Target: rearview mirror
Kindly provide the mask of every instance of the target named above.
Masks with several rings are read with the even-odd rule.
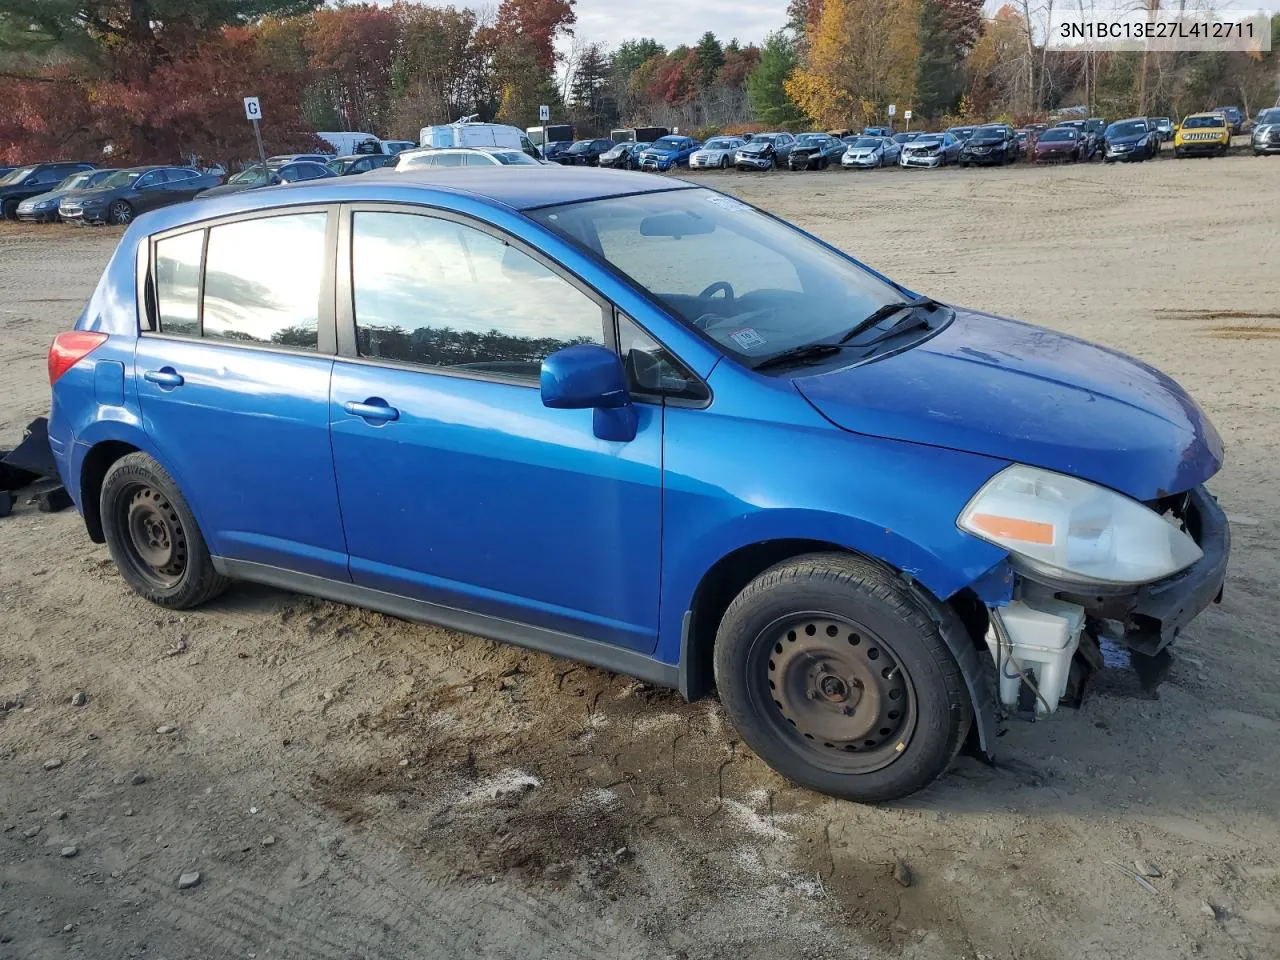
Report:
[[[640,224],[641,235],[648,237],[670,237],[678,240],[685,236],[704,235],[715,231],[715,223],[687,212],[675,212],[677,213],[657,214],[645,217]]]
[[[542,361],[540,377],[540,391],[543,404],[552,409],[593,409],[593,434],[600,439],[628,443],[636,437],[638,413],[631,399],[625,371],[615,352],[594,344],[579,344],[561,349]]]

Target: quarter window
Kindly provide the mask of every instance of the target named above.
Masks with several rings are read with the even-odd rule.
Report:
[[[159,328],[162,333],[186,336],[199,336],[198,296],[204,237],[204,230],[169,237],[156,243],[155,270],[155,282]]]
[[[542,359],[567,345],[604,342],[601,306],[536,260],[499,238],[457,222],[422,215],[382,212],[356,212],[352,232],[353,299],[359,354],[367,357],[470,370],[537,380]]]
[[[307,213],[240,221],[213,227],[209,231],[204,288],[203,335],[208,338],[316,349],[318,344],[318,320],[325,252],[326,213]]]
[[[631,391],[640,396],[661,396],[677,399],[704,401],[709,398],[705,388],[672,354],[629,318],[619,315],[617,322],[619,354],[627,374]]]

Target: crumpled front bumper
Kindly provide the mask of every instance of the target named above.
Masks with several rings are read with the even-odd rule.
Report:
[[[1190,534],[1200,547],[1203,555],[1196,563],[1175,575],[1125,593],[1100,595],[1076,596],[1064,593],[1064,598],[1083,606],[1088,617],[1126,646],[1142,654],[1154,655],[1172,643],[1183,629],[1208,606],[1221,600],[1230,551],[1230,526],[1224,511],[1202,485],[1189,492],[1184,521]]]

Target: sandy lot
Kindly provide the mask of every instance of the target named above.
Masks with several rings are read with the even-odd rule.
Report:
[[[0,738],[0,958],[248,957],[347,958],[1006,958],[1010,960],[1280,957],[1280,677],[1276,645],[1279,368],[1280,160],[1235,158],[1108,167],[710,176],[710,180],[801,224],[926,293],[1068,331],[1132,353],[1177,377],[1205,406],[1228,442],[1228,466],[1212,485],[1234,519],[1236,547],[1225,599],[1186,633],[1157,699],[1144,699],[1127,671],[1111,671],[1081,709],[1008,729],[995,768],[963,756],[947,777],[909,802],[881,809],[831,801],[784,784],[739,744],[714,701],[686,705],[676,695],[566,662],[311,599],[243,585],[204,610],[174,617],[135,598],[71,511],[44,516],[28,505],[0,523]],[[79,312],[114,244],[109,232],[0,227],[0,447],[46,407],[45,348]],[[1134,860],[1161,871],[1143,885],[1132,876]],[[899,860],[915,874],[910,888],[892,878]],[[177,889],[186,871],[199,871],[198,886]]]

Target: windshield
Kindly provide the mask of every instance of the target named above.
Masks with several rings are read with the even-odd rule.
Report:
[[[796,139],[796,144],[800,146],[814,146],[822,144],[826,138],[819,134],[800,134]]]
[[[922,135],[911,142],[911,146],[935,146],[942,143],[944,138],[939,135]]]
[[[126,170],[122,170],[109,177],[100,184],[101,190],[114,189],[127,186],[140,177],[146,171]]]
[[[91,172],[81,172],[69,176],[56,186],[54,189],[58,191],[68,191],[78,189],[88,184],[93,175]]]
[[[1280,108],[1270,108],[1260,112],[1256,118],[1255,123],[1261,125],[1280,124]]]
[[[713,138],[706,142],[703,149],[710,150],[726,150],[735,148],[741,144],[741,141],[730,138]]]
[[[1147,132],[1146,124],[1141,121],[1126,121],[1111,124],[1107,129],[1105,136],[1108,138],[1139,136]]]
[[[271,172],[259,165],[247,168],[229,178],[227,182],[231,184],[240,184],[263,185],[269,182]]]
[[[850,146],[861,149],[871,149],[878,148],[881,144],[880,139],[873,137],[862,137],[855,140]]]
[[[652,146],[659,149],[677,150],[682,148],[686,142],[681,139],[672,137],[663,137],[653,142]]]
[[[705,189],[684,189],[596,200],[532,210],[527,215],[609,262],[681,319],[705,333],[730,353],[751,363],[809,343],[835,340],[880,307],[903,300],[901,291],[797,230],[735,199]]]
[[[581,140],[573,143],[566,152],[575,153],[587,152],[592,146],[595,141],[589,140]]]
[[[35,168],[31,166],[17,168],[11,171],[7,174],[0,178],[0,185],[14,184],[18,183],[27,177]]]
[[[1002,140],[1005,134],[1004,128],[980,128],[974,132],[973,139],[978,140]]]
[[[951,128],[947,131],[955,137],[963,139],[971,136],[974,132],[974,128],[958,127]]]
[[[1220,116],[1194,116],[1186,119],[1183,124],[1184,128],[1194,129],[1199,128],[1222,128],[1225,124],[1224,119]]]
[[[499,164],[506,165],[521,165],[526,164],[537,165],[537,161],[520,151],[514,150],[507,150],[503,151],[490,151],[490,156],[497,160]]]
[[[776,135],[764,134],[766,135],[757,135],[753,136],[752,140],[743,145],[747,148],[758,146],[770,145],[774,143]]]
[[[1073,128],[1068,127],[1066,128],[1054,128],[1044,131],[1039,137],[1039,142],[1069,141],[1077,138],[1077,131]]]

